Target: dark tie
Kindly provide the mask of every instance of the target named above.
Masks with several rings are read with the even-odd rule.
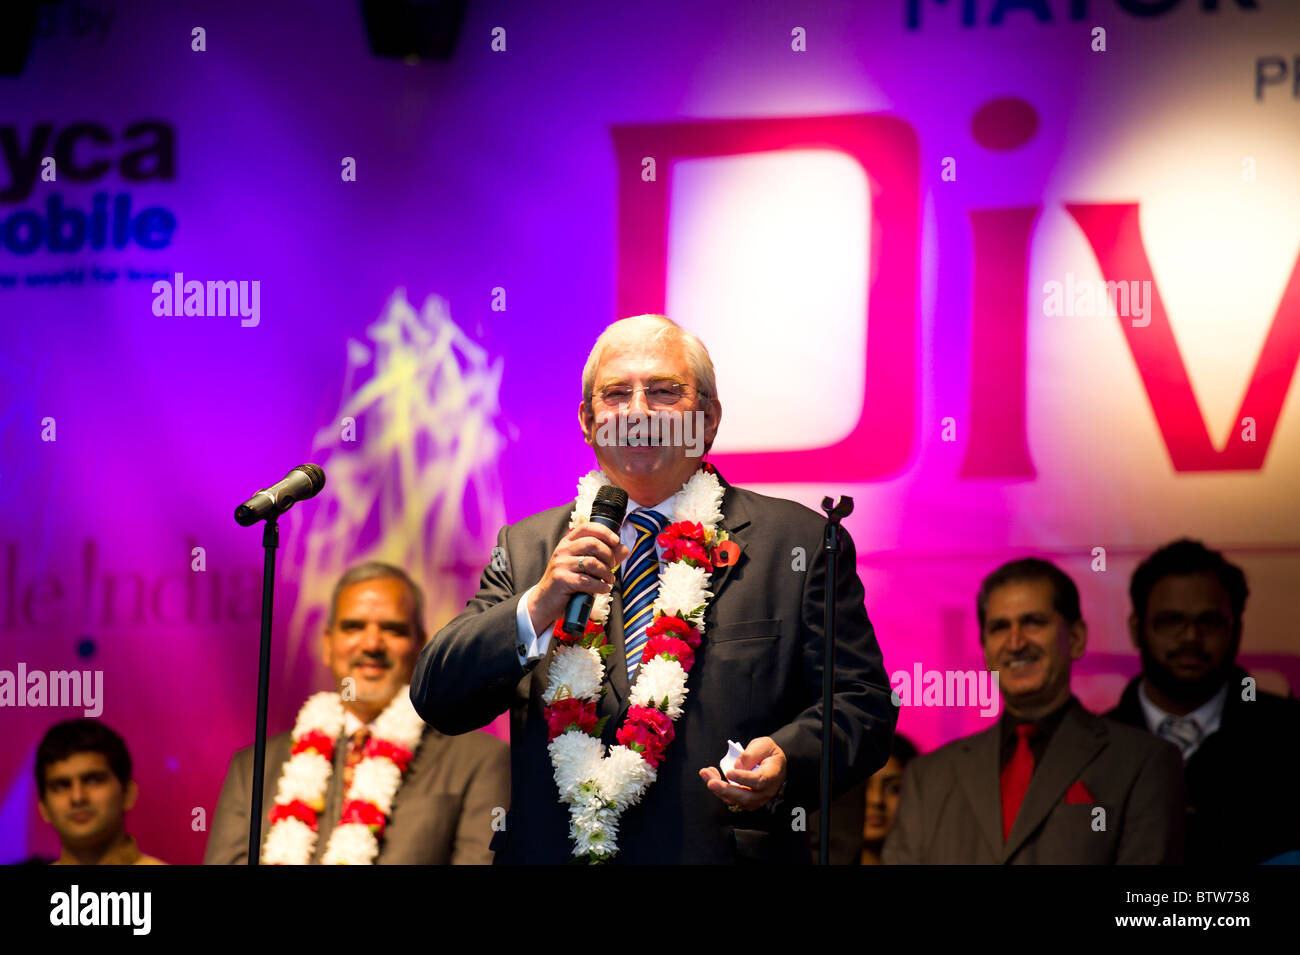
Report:
[[[344,787],[343,792],[345,799],[350,789],[356,767],[360,762],[364,755],[365,744],[371,732],[367,726],[363,726],[352,734],[350,747],[346,757],[343,774]]]
[[[1031,779],[1034,767],[1034,759],[1029,741],[1037,732],[1037,727],[1030,723],[1023,723],[1016,726],[1017,746],[1011,758],[1001,772],[1002,823],[1004,842],[1008,839]]]
[[[667,517],[653,510],[639,509],[628,515],[627,520],[638,530],[638,536],[626,562],[620,570],[626,657],[629,680],[640,662],[643,648],[647,640],[646,631],[653,617],[653,606],[659,591],[658,557],[655,540],[667,524]]]

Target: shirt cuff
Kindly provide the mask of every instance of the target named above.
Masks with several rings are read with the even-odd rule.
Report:
[[[548,649],[552,634],[550,626],[540,636],[535,632],[527,606],[530,597],[535,586],[524,593],[519,600],[516,617],[517,642],[516,649],[521,666],[527,666],[542,658]]]

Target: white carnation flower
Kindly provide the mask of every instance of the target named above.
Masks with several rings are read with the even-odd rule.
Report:
[[[715,476],[702,470],[697,470],[683,487],[676,505],[676,520],[698,523],[706,527],[714,527],[722,518],[721,505],[725,490]]]
[[[611,604],[612,596],[612,592],[594,595],[593,605],[589,619],[598,623],[603,624],[607,622]]]
[[[362,760],[355,768],[351,788],[345,796],[349,799],[355,799],[373,803],[386,817],[390,811],[393,799],[401,783],[402,777],[401,771],[387,758],[368,758]]]
[[[543,698],[548,705],[555,702],[557,691],[566,686],[571,697],[587,701],[598,700],[604,675],[604,665],[599,653],[594,649],[575,646],[558,647],[552,659],[548,670],[547,685]]]
[[[669,718],[675,721],[682,715],[685,698],[688,692],[686,685],[686,673],[678,661],[656,656],[651,660],[642,663],[638,669],[635,685],[631,688],[630,700],[632,704],[662,708],[663,699],[668,698],[668,706],[665,711]]]
[[[378,842],[368,826],[356,822],[335,827],[326,850],[322,858],[322,865],[347,864],[367,865],[372,863],[379,850]]]
[[[566,802],[572,802],[582,783],[594,777],[598,769],[603,752],[603,745],[600,740],[579,732],[565,732],[550,742],[548,747],[555,770],[555,778],[561,798]]]
[[[627,747],[619,745],[611,748],[608,756],[602,761],[597,779],[598,788],[609,801],[614,803],[620,813],[629,806],[638,802],[648,786],[655,782],[656,772],[639,754]]]
[[[378,738],[401,746],[414,754],[422,739],[426,725],[414,708],[410,699],[409,684],[400,688],[394,698],[374,722],[373,735]]]
[[[579,479],[575,507],[570,520],[570,528],[589,520],[596,496],[600,488],[611,483],[607,476],[600,470],[593,470]]]
[[[654,606],[657,613],[682,617],[705,604],[712,595],[707,589],[708,573],[702,568],[692,566],[683,562],[673,562],[664,567],[660,577],[659,594]],[[692,623],[698,629],[703,629],[699,625]]]
[[[571,812],[571,821],[570,834],[575,843],[575,852],[579,854],[588,853],[599,856],[612,856],[617,850],[618,814],[611,810],[594,806],[574,806]]]
[[[332,738],[336,738],[343,728],[345,720],[344,708],[338,692],[326,691],[315,694],[308,699],[298,714],[291,736],[296,742],[312,730],[319,731]]]
[[[283,766],[278,786],[276,802],[286,803],[299,799],[309,804],[319,802],[326,788],[333,769],[331,762],[314,750],[306,750],[292,756]]]
[[[309,860],[314,849],[317,833],[300,820],[293,818],[285,818],[271,827],[262,850],[262,862],[266,864],[303,864]]]

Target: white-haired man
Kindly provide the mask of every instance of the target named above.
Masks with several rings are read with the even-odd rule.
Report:
[[[715,439],[721,415],[711,360],[701,342],[664,316],[639,316],[614,323],[596,341],[584,371],[578,423],[602,470],[580,480],[577,499],[503,528],[476,597],[421,653],[412,682],[412,701],[427,721],[446,733],[462,733],[511,712],[512,809],[492,845],[502,863],[560,863],[570,859],[640,863],[706,863],[808,861],[808,835],[802,822],[817,803],[821,723],[823,601],[827,575],[820,549],[824,518],[804,506],[729,486],[701,456]],[[880,653],[864,607],[852,542],[846,536],[840,564],[833,754],[838,789],[863,779],[887,760],[896,716]],[[628,492],[627,515],[618,534],[589,520],[597,489],[608,482]],[[567,635],[559,625],[574,594],[594,595],[591,620],[582,636]],[[725,777],[717,767],[731,740],[744,748]],[[679,438],[702,434],[700,445]]]

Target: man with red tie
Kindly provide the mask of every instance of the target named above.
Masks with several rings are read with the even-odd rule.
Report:
[[[995,726],[912,761],[904,781],[897,819],[883,850],[886,864],[1166,864],[1182,862],[1183,830],[1181,760],[1177,749],[1162,740],[1088,712],[1070,693],[1071,664],[1084,655],[1087,639],[1077,588],[1067,575],[1049,562],[1032,558],[1005,563],[983,580],[976,603],[986,667],[997,675],[1005,709]]]

